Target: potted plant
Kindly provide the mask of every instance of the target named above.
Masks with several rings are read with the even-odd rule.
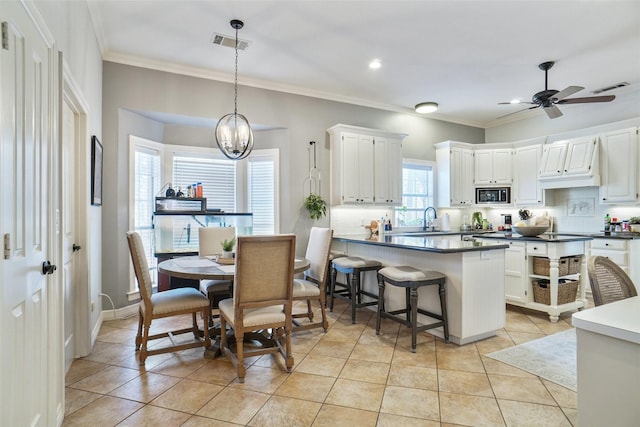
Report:
[[[320,195],[314,193],[310,193],[304,201],[304,206],[309,212],[311,219],[318,220],[326,215],[326,203]]]
[[[629,226],[630,224],[629,230],[633,232],[640,232],[640,217],[631,217],[629,220]]]
[[[236,238],[234,237],[231,239],[225,239],[221,241],[221,244],[223,252],[222,257],[225,258],[232,258],[233,256],[233,249],[236,242]]]

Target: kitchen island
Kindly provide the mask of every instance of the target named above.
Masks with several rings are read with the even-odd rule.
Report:
[[[505,250],[508,244],[496,242],[462,241],[460,235],[434,235],[426,233],[422,234],[399,235],[393,234],[371,238],[361,235],[338,235],[333,238],[332,251],[379,261],[385,266],[407,265],[422,269],[439,271],[447,276],[446,292],[450,342],[462,345],[496,335],[496,331],[504,327],[505,323],[506,309],[504,298],[505,292]],[[437,288],[420,288],[418,299],[419,308],[436,313],[440,313],[439,298]],[[385,304],[388,311],[404,308],[405,302],[405,289],[387,285],[385,292]],[[375,274],[367,273],[362,284],[363,289],[374,294],[378,294],[378,286]],[[417,322],[425,324],[431,323],[435,320],[420,314]],[[428,332],[443,338],[442,328],[436,328]]]
[[[527,237],[514,233],[490,233],[476,236],[481,241],[507,243],[509,247],[506,252],[506,303],[548,313],[551,322],[557,322],[561,313],[586,307],[585,291],[588,283],[587,264],[588,242],[594,238],[587,236],[565,235],[553,233],[547,233],[534,237]],[[577,293],[563,294],[577,283]]]

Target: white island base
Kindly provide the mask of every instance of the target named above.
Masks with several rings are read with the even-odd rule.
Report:
[[[505,326],[506,311],[505,298],[505,249],[498,249],[445,253],[439,253],[342,241],[334,239],[332,246],[333,251],[380,261],[385,266],[407,265],[422,269],[439,271],[447,276],[446,295],[450,341],[458,345],[462,345],[490,337],[495,336],[497,331]],[[440,314],[438,287],[421,287],[418,292],[418,307]],[[385,289],[385,302],[387,310],[397,310],[405,307],[405,292],[403,288],[387,285]],[[376,274],[367,271],[362,287],[367,291],[378,294]],[[436,321],[419,313],[417,322],[425,324]],[[443,339],[442,327],[427,331]]]

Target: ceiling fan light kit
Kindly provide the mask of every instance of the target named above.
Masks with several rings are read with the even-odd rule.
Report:
[[[431,113],[437,111],[438,107],[438,103],[434,102],[422,102],[424,103],[420,103],[415,106],[415,111],[418,113],[424,114]]]
[[[548,70],[554,66],[555,61],[546,61],[537,66],[545,72],[545,90],[536,93],[532,97],[532,102],[520,102],[523,103],[535,105],[524,110],[521,110],[498,117],[501,118],[524,111],[537,108],[542,108],[549,118],[553,119],[563,115],[556,104],[569,104],[588,103],[609,102],[615,99],[615,95],[574,98],[565,98],[575,93],[584,89],[584,87],[578,86],[570,86],[560,91],[552,89],[548,89]],[[515,102],[511,101],[509,102],[502,102],[498,104],[512,104]]]
[[[244,24],[241,20],[234,19],[230,21],[231,28],[235,29],[235,57],[234,102],[234,112],[223,116],[218,122],[215,129],[215,137],[217,145],[223,154],[228,158],[232,160],[238,160],[246,158],[251,152],[253,147],[253,133],[250,124],[245,116],[237,112],[237,85],[238,53],[238,30],[243,28]]]

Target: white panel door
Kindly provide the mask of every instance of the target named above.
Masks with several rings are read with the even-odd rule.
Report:
[[[3,45],[0,51],[0,186],[0,227],[4,245],[3,257],[0,264],[0,424],[8,426],[39,426],[54,425],[56,421],[47,405],[50,381],[62,382],[62,378],[49,370],[48,357],[57,358],[56,343],[48,341],[48,332],[52,331],[48,311],[51,297],[48,293],[48,279],[43,273],[43,263],[48,260],[49,244],[48,240],[49,179],[49,149],[54,128],[52,117],[53,106],[51,78],[54,73],[50,49],[19,2],[3,2],[0,19],[3,23]]]

